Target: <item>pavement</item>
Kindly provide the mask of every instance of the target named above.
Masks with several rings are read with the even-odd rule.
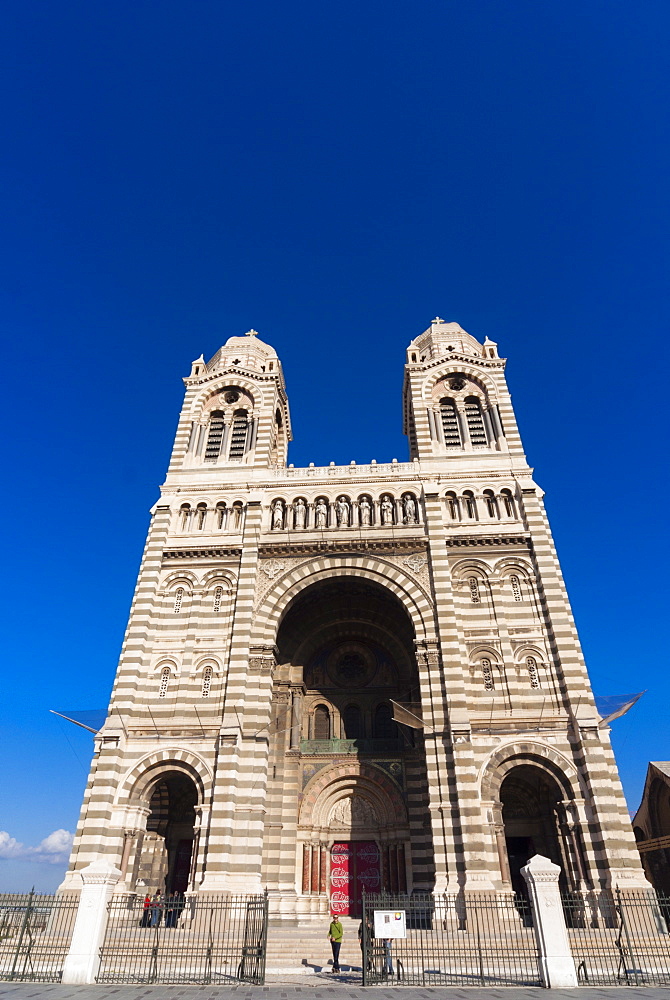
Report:
[[[297,984],[294,979],[284,979],[257,986],[241,983],[233,986],[125,985],[70,986],[58,984],[22,983],[0,983],[0,999],[5,1000],[257,1000],[369,1000],[373,998],[395,1000],[670,1000],[670,987],[581,987],[576,990],[552,990],[520,987],[490,988],[424,987],[396,987],[378,986],[363,988],[359,976],[334,976],[330,973],[318,973]]]

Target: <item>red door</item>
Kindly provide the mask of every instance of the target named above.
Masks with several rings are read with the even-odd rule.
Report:
[[[361,915],[362,909],[361,900],[363,887],[367,893],[376,893],[380,891],[381,879],[379,849],[374,841],[358,841],[356,842],[339,842],[333,845],[331,853],[331,909],[339,914],[357,917]]]

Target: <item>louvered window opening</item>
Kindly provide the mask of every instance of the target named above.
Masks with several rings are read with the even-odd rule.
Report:
[[[211,686],[213,671],[211,667],[207,667],[204,671],[203,675],[202,694],[203,698],[209,697]]]
[[[449,448],[453,447],[460,448],[462,444],[456,408],[454,402],[449,399],[443,399],[440,405],[442,423],[445,445]]]
[[[178,613],[181,611],[184,592],[184,588],[178,588],[176,592],[175,591],[174,613]]]
[[[163,698],[166,696],[171,673],[169,668],[167,667],[162,669],[161,675],[159,691],[159,698]]]
[[[210,424],[205,453],[205,461],[215,461],[220,455],[224,429],[224,421],[222,417],[213,417]]]
[[[234,417],[231,434],[229,457],[232,460],[240,460],[244,457],[248,425],[246,415],[240,415]]]
[[[536,659],[533,657],[527,657],[526,662],[528,670],[530,682],[532,688],[539,688],[539,673]]]
[[[519,578],[516,576],[511,576],[510,581],[512,592],[513,598],[515,602],[521,602],[522,598]]]
[[[487,445],[488,442],[480,404],[474,397],[465,401],[465,410],[471,442],[473,446]]]
[[[314,716],[314,739],[319,740],[325,740],[330,739],[330,715],[328,709],[324,706],[318,706],[315,711]]]
[[[478,581],[476,577],[470,577],[468,583],[470,592],[470,596],[471,602],[476,604],[480,603],[480,596],[479,585]]]
[[[217,587],[215,591],[214,597],[214,601],[213,610],[216,613],[220,612],[222,599],[223,595],[223,587]]]

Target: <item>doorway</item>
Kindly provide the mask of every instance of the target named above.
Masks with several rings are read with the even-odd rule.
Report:
[[[333,844],[331,851],[331,870],[330,874],[331,896],[331,910],[342,916],[360,917],[362,913],[362,898],[363,890],[369,894],[379,893],[381,885],[381,860],[378,845],[373,841],[340,841]]]

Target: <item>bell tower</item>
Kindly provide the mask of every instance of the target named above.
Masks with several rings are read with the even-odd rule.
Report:
[[[291,438],[289,407],[281,363],[274,349],[261,340],[253,328],[244,337],[232,336],[207,363],[202,356],[193,362],[190,376],[184,380],[187,390],[170,469],[185,468],[285,467],[288,443]]]
[[[519,436],[504,377],[505,360],[498,358],[497,344],[487,339],[483,345],[454,322],[448,323],[437,316],[429,328],[411,342],[407,350],[404,389],[404,431],[409,440],[410,457],[422,460],[438,458],[450,459],[472,457],[474,452],[491,455],[510,452],[523,455]]]

